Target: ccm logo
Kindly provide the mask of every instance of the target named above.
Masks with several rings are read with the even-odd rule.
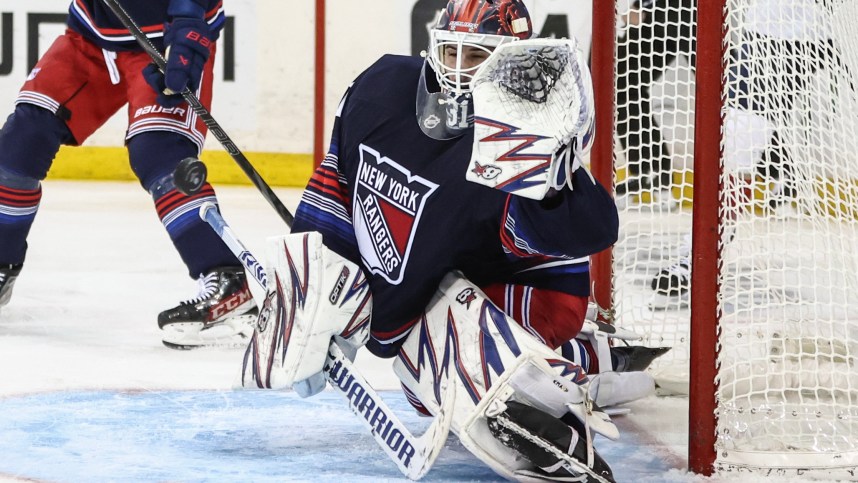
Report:
[[[341,272],[329,297],[329,301],[332,305],[336,305],[342,291],[350,274],[348,267],[344,266]]]
[[[252,296],[249,290],[241,290],[229,298],[223,300],[221,303],[214,307],[212,307],[212,311],[210,317],[209,322],[219,321],[223,317],[229,314],[237,309],[246,302],[250,300]]]

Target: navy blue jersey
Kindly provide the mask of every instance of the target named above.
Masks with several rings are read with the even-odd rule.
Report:
[[[385,55],[354,82],[339,107],[329,153],[312,178],[297,210],[292,232],[320,231],[328,247],[362,266],[370,280],[373,299],[370,351],[382,357],[393,356],[446,274],[457,269],[480,287],[495,282],[520,284],[578,295],[589,295],[589,265],[587,257],[612,245],[617,239],[618,217],[612,197],[582,169],[574,174],[573,188],[547,201],[534,201],[466,181],[474,133],[445,142],[428,138],[417,124],[415,106],[422,59]]]
[[[218,34],[224,23],[224,16],[222,0],[118,0],[124,9],[158,49],[163,52],[163,25],[169,19],[168,11],[196,16],[205,18],[211,27],[213,40]],[[101,0],[73,0],[69,9],[68,26],[101,47],[110,50],[142,50],[120,21]]]

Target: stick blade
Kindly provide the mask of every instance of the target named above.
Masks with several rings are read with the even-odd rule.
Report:
[[[351,361],[343,354],[342,349],[333,341],[329,348],[324,371],[325,377],[333,388],[339,391],[347,401],[351,410],[361,419],[379,445],[407,478],[418,481],[429,471],[443,448],[451,427],[455,397],[455,386],[451,384],[443,391],[444,397],[441,408],[432,424],[422,436],[416,437],[408,430],[397,416],[359,373],[353,369]]]
[[[413,464],[408,473],[404,472],[405,476],[413,480],[419,480],[428,473],[443,448],[452,425],[456,388],[455,384],[450,383],[446,389],[442,387],[442,405],[438,413],[434,418],[433,422],[423,435],[417,438],[417,446],[421,447],[418,451],[421,455],[422,465]]]

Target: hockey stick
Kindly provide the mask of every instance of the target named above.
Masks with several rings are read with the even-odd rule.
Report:
[[[282,219],[291,227],[293,216],[283,204],[241,151],[190,89],[186,88],[180,93],[191,108],[203,121],[212,133],[261,193]],[[104,4],[116,15],[122,24],[126,27],[137,42],[149,55],[157,66],[162,72],[166,72],[166,61],[163,55],[159,52],[117,0],[103,0]]]
[[[414,480],[422,478],[431,468],[446,441],[451,425],[455,385],[449,385],[439,412],[430,426],[422,436],[417,437],[412,434],[372,387],[355,368],[336,343],[332,341],[328,349],[328,353],[323,371],[327,381],[345,397],[351,410],[360,417],[378,444],[393,461],[405,476]],[[200,217],[208,223],[243,264],[246,270],[262,288],[267,290],[267,274],[258,261],[235,235],[212,202],[205,202],[200,208]]]

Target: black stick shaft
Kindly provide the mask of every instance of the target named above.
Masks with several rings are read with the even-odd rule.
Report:
[[[237,146],[230,138],[192,91],[186,87],[181,94],[190,107],[203,121],[215,137],[221,144],[287,225],[291,228],[294,218],[288,210]],[[117,0],[102,0],[105,4],[118,18],[134,37],[138,43],[149,55],[162,72],[166,70],[166,58],[159,52]]]

